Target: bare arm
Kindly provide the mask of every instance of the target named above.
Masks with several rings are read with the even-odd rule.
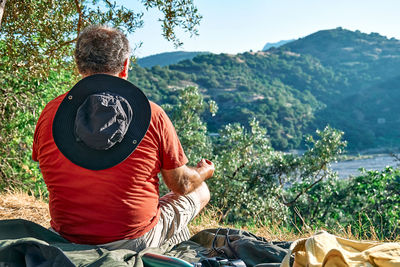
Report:
[[[164,180],[168,188],[177,194],[181,195],[185,195],[191,192],[200,187],[203,182],[213,176],[214,170],[214,164],[208,160],[202,159],[197,165],[197,167],[191,167],[184,165],[175,169],[167,170],[162,169],[161,172]]]

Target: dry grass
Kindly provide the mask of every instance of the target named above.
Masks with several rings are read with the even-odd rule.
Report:
[[[36,223],[41,225],[46,228],[50,227],[50,217],[48,209],[48,204],[41,200],[27,194],[27,193],[19,191],[8,191],[0,194],[0,219],[25,219]]]
[[[251,226],[218,224],[217,220],[220,216],[219,210],[207,209],[197,216],[189,226],[192,234],[194,234],[204,229],[213,228],[220,228],[218,227],[246,230],[254,234],[265,238],[270,241],[293,241],[302,238],[307,238],[322,230],[334,235],[344,238],[354,240],[364,240],[384,242],[400,242],[400,236],[396,235],[395,231],[399,226],[395,227],[391,236],[389,237],[381,237],[376,231],[376,226],[369,226],[369,231],[365,231],[361,235],[358,229],[362,229],[366,228],[361,223],[352,225],[344,226],[338,224],[336,228],[325,228],[321,227],[317,228],[312,228],[308,226],[298,230],[297,226],[289,228],[286,228],[282,225],[277,223],[268,225],[249,225]]]
[[[41,225],[46,228],[50,227],[49,223],[50,219],[48,208],[48,204],[44,201],[31,196],[24,192],[20,191],[8,191],[0,194],[0,219],[25,219]],[[294,240],[303,237],[309,236],[313,233],[309,233],[301,235],[293,233],[293,232],[280,229],[278,225],[273,226],[251,227],[243,227],[232,225],[222,225],[217,222],[217,211],[212,209],[208,209],[201,213],[189,226],[191,233],[194,234],[204,229],[224,227],[235,228],[240,228],[251,232],[256,235],[264,237],[269,240]]]
[[[193,222],[189,226],[191,233],[194,234],[202,230],[212,228],[227,228],[247,230],[258,236],[264,237],[268,240],[281,241],[292,241],[301,238],[309,237],[319,230],[314,229],[295,231],[292,229],[285,229],[279,224],[263,226],[248,226],[219,224],[217,220],[219,214],[217,210],[208,208],[195,218]],[[50,227],[50,217],[48,209],[48,205],[44,200],[36,198],[21,191],[8,191],[0,194],[0,219],[25,219],[41,225],[46,228]],[[350,226],[346,227],[339,227],[340,229],[334,232],[330,229],[318,229],[325,230],[335,235],[350,239],[357,239],[355,240],[366,239],[380,241],[400,241],[400,236],[394,236],[388,240],[379,238],[377,234],[368,237],[364,236],[355,235]],[[375,229],[371,228],[371,233],[375,233]]]
[[[209,208],[201,212],[193,221],[189,226],[191,233],[194,234],[204,229],[215,228],[224,228],[239,229],[248,231],[258,236],[263,237],[271,241],[292,241],[301,238],[309,237],[315,233],[314,231],[301,231],[301,233],[295,232],[291,230],[283,228],[281,225],[277,224],[264,226],[252,225],[248,226],[236,225],[224,224],[222,225],[218,223],[217,218],[219,218],[219,214],[218,210]]]

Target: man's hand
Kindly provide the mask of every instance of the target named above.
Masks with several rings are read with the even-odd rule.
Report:
[[[215,167],[212,161],[205,159],[200,160],[197,165],[197,170],[200,175],[200,176],[204,177],[204,180],[206,180],[212,177],[215,170]]]
[[[185,195],[193,191],[199,187],[206,180],[212,177],[215,169],[214,165],[210,160],[203,159],[199,161],[196,167],[189,167],[184,165],[175,169],[167,170],[161,170],[164,181],[169,189],[176,193],[180,195]]]

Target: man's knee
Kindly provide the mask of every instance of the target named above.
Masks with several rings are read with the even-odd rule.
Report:
[[[203,182],[200,187],[199,187],[192,193],[196,194],[196,195],[200,202],[200,210],[204,208],[210,200],[210,192],[206,183],[204,182]]]

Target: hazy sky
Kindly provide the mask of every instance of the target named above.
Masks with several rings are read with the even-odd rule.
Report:
[[[238,53],[251,50],[256,51],[261,50],[267,42],[275,42],[283,40],[300,38],[319,30],[341,27],[351,30],[359,30],[366,33],[375,32],[385,36],[400,39],[400,0],[395,0],[250,0],[193,0],[203,18],[199,27],[199,35],[191,38],[188,33],[179,32],[178,36],[185,44],[176,50],[172,43],[165,41],[161,35],[161,26],[158,20],[160,14],[155,10],[151,10],[144,15],[145,26],[129,37],[132,43],[143,42],[142,46],[135,51],[135,56],[142,57],[163,52],[184,50],[185,51],[207,51],[215,53]],[[136,1],[126,0],[122,1],[128,7],[134,9],[141,5]]]

